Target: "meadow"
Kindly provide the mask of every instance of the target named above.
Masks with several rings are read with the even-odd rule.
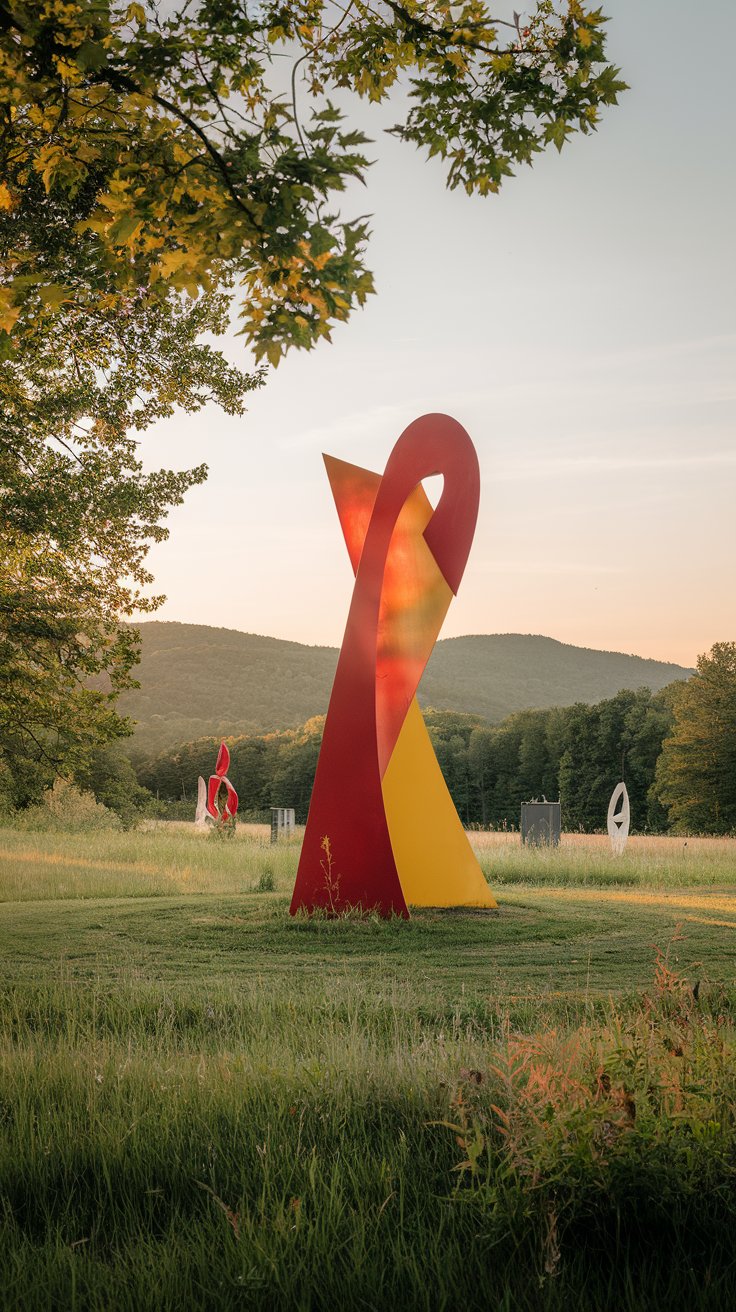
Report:
[[[472,836],[499,903],[498,913],[422,911],[409,922],[287,917],[300,840],[271,849],[265,828],[242,826],[232,841],[195,834],[190,826],[159,825],[136,833],[61,834],[0,830],[0,1306],[9,1309],[416,1309],[715,1309],[736,1306],[736,841],[633,838],[623,858],[613,858],[603,837],[566,836],[557,851],[522,849],[517,834]]]

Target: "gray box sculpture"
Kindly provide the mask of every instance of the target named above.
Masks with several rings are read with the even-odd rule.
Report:
[[[523,844],[558,846],[561,830],[561,802],[533,801],[521,804],[521,838]]]
[[[295,824],[295,813],[294,809],[286,808],[277,808],[271,807],[271,843],[275,843],[282,838],[288,838],[293,835]]]

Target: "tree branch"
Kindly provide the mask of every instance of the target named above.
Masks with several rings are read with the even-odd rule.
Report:
[[[109,68],[90,79],[93,84],[101,85],[107,82],[115,89],[143,96],[157,104],[185,124],[200,140],[224,182],[229,195],[238,208],[246,215],[259,235],[266,235],[239,194],[228,171],[228,165],[205,132],[187,112],[173,102],[157,93],[147,92],[137,85],[127,74]]]

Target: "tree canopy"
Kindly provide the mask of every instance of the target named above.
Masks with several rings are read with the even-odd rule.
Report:
[[[688,682],[673,686],[672,707],[675,720],[671,735],[666,738],[658,764],[656,790],[661,800],[669,809],[671,819],[679,830],[686,832],[730,833],[736,830],[736,642],[721,642],[714,645],[710,652],[698,657],[696,673]]]
[[[177,406],[193,411],[211,398],[230,410],[240,410],[244,393],[260,379],[241,375],[198,338],[206,330],[222,331],[227,308],[224,298],[209,296],[186,306],[176,294],[167,303],[131,296],[126,311],[101,307],[95,315],[77,316],[71,308],[59,314],[60,334],[28,334],[20,351],[4,361],[0,375],[0,516],[3,522],[3,554],[0,583],[0,750],[12,777],[15,802],[27,802],[62,769],[76,767],[94,745],[128,730],[113,704],[121,690],[133,684],[132,670],[138,659],[137,633],[119,622],[135,612],[155,610],[159,600],[145,592],[152,579],[144,561],[151,544],[168,536],[163,520],[191,486],[205,478],[204,464],[190,471],[144,473],[134,434]]]
[[[0,322],[7,344],[72,300],[82,311],[145,287],[155,294],[239,285],[243,331],[259,354],[275,363],[291,345],[310,347],[367,298],[373,282],[363,254],[368,232],[365,217],[342,217],[335,204],[349,181],[365,179],[367,139],[329,98],[351,92],[374,103],[391,97],[399,79],[409,80],[408,98],[397,97],[396,136],[446,160],[448,185],[486,194],[550,143],[560,149],[571,134],[595,129],[602,106],[615,104],[624,84],[606,58],[603,14],[582,0],[540,0],[524,24],[517,13],[496,19],[479,0],[452,5],[442,0],[259,3],[207,0],[162,12],[156,5],[98,0],[0,0],[0,205],[7,214]],[[44,197],[72,200],[78,212],[74,230],[84,257],[71,263],[45,236]]]
[[[0,0],[0,509],[7,529],[0,583],[0,746],[16,800],[26,800],[64,767],[81,769],[93,746],[126,730],[114,700],[132,681],[137,639],[120,620],[156,606],[144,560],[150,544],[166,536],[165,516],[206,470],[143,472],[134,435],[175,408],[196,409],[210,399],[237,413],[247,391],[263,380],[228,366],[202,336],[225,331],[233,291],[239,298],[243,333],[258,355],[275,363],[292,346],[311,347],[367,297],[373,284],[365,259],[367,219],[340,215],[336,203],[349,183],[366,179],[368,140],[330,99],[348,94],[380,102],[408,78],[408,98],[397,97],[396,135],[446,160],[448,185],[484,194],[550,143],[560,149],[570,133],[594,129],[602,106],[614,103],[624,85],[605,57],[604,16],[581,0],[539,0],[529,20],[492,18],[484,3],[301,0],[287,4],[204,0],[175,7],[107,0]]]
[[[431,709],[423,713],[437,759],[463,824],[518,829],[521,803],[544,794],[551,800],[561,798],[564,827],[591,832],[604,830],[610,794],[624,772],[631,800],[633,823],[637,832],[660,832],[668,826],[666,813],[651,791],[663,737],[671,729],[670,691],[624,691],[596,704],[517,712],[493,727],[477,715]],[[306,819],[325,717],[319,715],[296,730],[260,735],[238,735],[228,738],[231,754],[229,776],[240,794],[241,814],[262,815],[271,806],[294,806],[298,823]],[[193,814],[198,775],[210,775],[220,741],[216,738],[204,737],[137,760],[138,781],[164,801],[183,801]]]

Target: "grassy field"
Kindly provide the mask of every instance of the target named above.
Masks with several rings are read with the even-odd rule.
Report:
[[[70,897],[145,896],[181,893],[234,894],[256,891],[265,879],[283,892],[291,891],[303,829],[290,842],[271,847],[267,825],[239,825],[235,839],[219,841],[185,823],[154,823],[133,834],[102,830],[86,834],[26,832],[0,828],[0,900],[66,899]],[[559,849],[522,848],[518,833],[475,833],[470,836],[492,887],[520,884],[538,886],[682,888],[700,886],[736,886],[736,841],[727,838],[631,838],[623,857],[614,857],[606,836],[564,835]]]
[[[419,912],[409,921],[292,919],[286,914],[299,845],[270,849],[265,830],[242,830],[232,843],[195,835],[188,827],[161,826],[139,834],[50,835],[0,831],[0,1307],[11,1309],[427,1309],[715,1309],[736,1307],[736,842],[633,839],[623,858],[613,859],[602,840],[566,837],[559,851],[524,851],[515,835],[476,835],[479,855],[499,898],[499,913]]]

